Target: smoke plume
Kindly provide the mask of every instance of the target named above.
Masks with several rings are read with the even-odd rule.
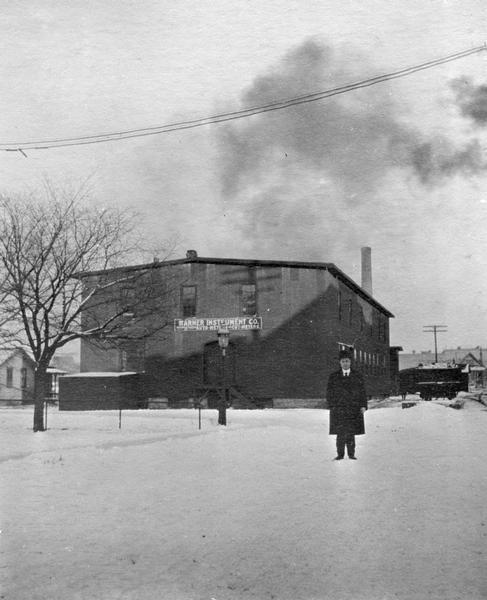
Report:
[[[475,86],[469,79],[463,78],[458,78],[452,82],[451,87],[456,93],[456,100],[461,111],[462,115],[472,120],[475,124],[483,127],[487,126],[487,85],[481,85]]]
[[[240,220],[250,239],[260,239],[259,251],[264,242],[271,248],[277,248],[276,237],[285,245],[289,243],[291,256],[306,250],[310,258],[323,257],[323,242],[311,243],[313,227],[324,236],[336,237],[336,224],[340,221],[341,211],[374,204],[388,177],[395,174],[408,178],[413,175],[419,185],[429,188],[440,184],[455,175],[476,174],[487,169],[476,139],[458,146],[445,137],[433,137],[410,125],[405,112],[407,108],[392,97],[390,84],[385,83],[321,100],[255,116],[231,124],[219,130],[221,178],[224,197],[239,214]],[[324,90],[364,79],[364,74],[375,75],[381,70],[368,64],[364,56],[348,48],[339,51],[314,40],[309,40],[288,53],[268,72],[256,78],[241,100],[243,107],[257,106]],[[481,109],[481,93],[474,90],[462,100],[466,108],[480,120],[486,115]],[[350,221],[346,229],[356,242],[360,234]],[[296,242],[298,224],[303,240]],[[375,207],[379,212],[387,207]]]

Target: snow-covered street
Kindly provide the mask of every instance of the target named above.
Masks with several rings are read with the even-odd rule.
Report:
[[[197,410],[125,411],[120,430],[117,412],[48,412],[48,432],[32,434],[32,408],[0,408],[1,454],[1,598],[7,600],[241,600],[425,600],[475,600],[487,597],[487,407],[469,400],[461,411],[431,401],[403,410],[397,402],[366,412],[366,435],[357,437],[357,461],[335,461],[334,437],[328,436],[328,410],[296,410],[228,411],[228,427],[217,426],[217,411],[204,410],[199,431]]]

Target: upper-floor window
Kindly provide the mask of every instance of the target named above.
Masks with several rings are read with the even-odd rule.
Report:
[[[352,325],[353,315],[353,304],[352,299],[349,299],[348,302],[348,319],[350,327]]]
[[[290,280],[293,281],[298,281],[299,279],[299,269],[297,268],[291,268],[290,273]]]
[[[192,317],[196,316],[196,286],[192,285],[183,285],[181,288],[181,295],[182,317],[185,318]]]
[[[253,315],[257,314],[256,288],[255,284],[243,284],[241,290],[241,306],[242,314],[247,315]]]
[[[337,300],[338,315],[338,319],[341,320],[342,316],[342,296],[341,291],[338,291]]]
[[[7,367],[6,372],[6,386],[9,388],[13,387],[13,367]]]
[[[133,286],[127,285],[122,285],[119,290],[119,297],[120,309],[122,313],[133,313],[134,309],[135,301],[135,290]]]

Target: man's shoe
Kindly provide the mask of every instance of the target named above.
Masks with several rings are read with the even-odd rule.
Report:
[[[357,460],[357,459],[356,457],[352,455],[352,456],[347,457],[352,460]]]
[[[345,457],[341,456],[337,456],[333,459],[336,460],[341,460]]]

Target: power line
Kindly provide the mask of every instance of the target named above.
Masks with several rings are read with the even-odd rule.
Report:
[[[438,360],[437,339],[437,333],[443,332],[447,332],[449,326],[445,325],[440,325],[434,324],[436,325],[424,325],[423,328],[423,332],[432,333],[434,334],[435,356],[435,362],[436,364]]]
[[[320,100],[405,76],[457,60],[482,51],[487,50],[487,44],[423,63],[371,78],[366,79],[350,84],[291,98],[276,101],[266,104],[214,115],[208,117],[149,127],[95,135],[17,142],[0,142],[0,151],[20,152],[25,155],[24,150],[36,150],[101,143],[159,134],[188,129],[245,118],[255,115],[287,108]]]

